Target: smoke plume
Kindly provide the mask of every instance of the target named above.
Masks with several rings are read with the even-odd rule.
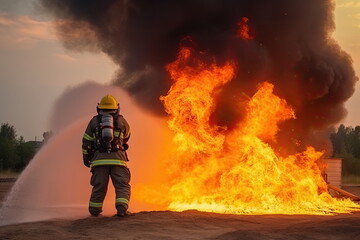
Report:
[[[238,66],[235,78],[222,89],[213,118],[216,124],[226,126],[231,129],[242,117],[242,109],[234,109],[232,103],[242,101],[246,95],[251,96],[260,82],[269,81],[275,85],[275,93],[286,100],[295,109],[296,119],[284,123],[279,134],[280,143],[288,143],[290,139],[305,145],[316,139],[347,115],[343,104],[353,93],[357,78],[353,69],[351,57],[343,51],[331,35],[335,27],[333,14],[335,1],[327,0],[200,0],[105,0],[101,1],[91,0],[40,0],[45,9],[55,16],[58,33],[66,48],[78,51],[88,50],[105,52],[120,66],[114,83],[126,90],[144,107],[157,113],[165,113],[158,97],[166,94],[170,87],[171,83],[164,66],[175,60],[180,45],[190,46],[200,53],[204,52],[220,65],[226,60],[235,60]],[[249,24],[249,37],[238,36],[239,23]]]

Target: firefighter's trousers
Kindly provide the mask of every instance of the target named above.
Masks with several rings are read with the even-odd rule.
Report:
[[[102,208],[103,202],[107,192],[109,177],[110,176],[115,189],[116,198],[115,201],[115,206],[118,210],[120,206],[127,209],[130,198],[130,172],[128,168],[123,166],[111,165],[103,165],[91,168],[92,175],[90,183],[93,187],[91,196],[89,204],[89,212],[93,215],[97,215],[102,212]]]

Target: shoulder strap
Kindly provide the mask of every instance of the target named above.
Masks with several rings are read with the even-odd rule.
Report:
[[[117,115],[113,117],[114,123],[114,129],[119,129],[118,118],[119,120],[119,115]]]
[[[97,121],[97,124],[100,125],[101,121],[101,116],[103,115],[99,114],[93,117],[96,117]]]

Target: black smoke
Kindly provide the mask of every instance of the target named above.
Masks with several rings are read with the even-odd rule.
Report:
[[[99,50],[109,55],[120,68],[114,83],[127,90],[144,107],[158,113],[163,113],[163,107],[159,99],[159,95],[165,95],[170,88],[171,82],[165,70],[165,65],[175,60],[180,44],[188,44],[185,39],[192,38],[191,46],[199,52],[206,52],[220,64],[229,59],[237,61],[238,65],[236,77],[222,91],[214,117],[216,123],[231,128],[241,118],[242,111],[233,108],[234,102],[241,101],[244,95],[253,95],[259,82],[268,81],[274,83],[276,94],[286,99],[295,109],[297,119],[285,123],[280,133],[282,146],[295,140],[305,145],[316,139],[347,115],[343,104],[353,93],[357,78],[353,69],[351,57],[343,51],[331,35],[335,28],[333,15],[335,1],[327,0],[101,0],[40,0],[45,9],[55,16],[59,35],[66,48],[74,50]],[[247,16],[253,40],[246,40],[236,37],[239,19]]]

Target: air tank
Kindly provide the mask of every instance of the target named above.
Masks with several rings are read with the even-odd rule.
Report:
[[[103,114],[102,117],[101,121],[102,125],[101,124],[102,133],[101,133],[103,141],[105,143],[105,147],[109,152],[111,149],[111,143],[114,137],[113,130],[113,120],[114,122],[112,115],[108,114]]]

